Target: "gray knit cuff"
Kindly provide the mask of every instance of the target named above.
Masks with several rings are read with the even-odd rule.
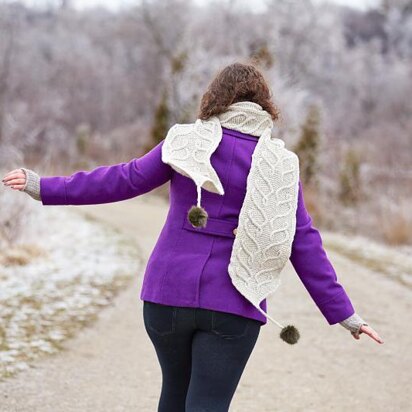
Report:
[[[33,199],[40,201],[41,200],[40,191],[40,176],[35,172],[29,169],[23,168],[21,168],[25,174],[26,178],[26,183],[23,189],[21,190],[23,191],[30,195]]]
[[[343,321],[339,322],[343,327],[351,331],[351,333],[355,334],[362,333],[361,331],[360,333],[360,327],[363,325],[369,325],[356,313],[355,313]]]

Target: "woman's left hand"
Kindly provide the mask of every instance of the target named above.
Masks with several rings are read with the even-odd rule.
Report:
[[[378,334],[374,329],[367,325],[362,325],[359,330],[359,333],[353,332],[351,332],[352,336],[356,339],[359,340],[360,338],[359,334],[363,333],[367,334],[369,336],[373,339],[378,343],[382,344],[384,343],[380,336]]]

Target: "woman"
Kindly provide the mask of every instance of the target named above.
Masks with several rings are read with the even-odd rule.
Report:
[[[146,330],[155,348],[162,371],[162,387],[158,410],[163,412],[208,410],[216,412],[227,411],[246,364],[255,345],[262,325],[266,324],[266,299],[262,300],[259,310],[235,288],[228,273],[228,267],[239,221],[239,217],[246,194],[247,179],[252,166],[252,155],[258,143],[257,131],[259,118],[277,120],[278,113],[271,99],[271,92],[261,72],[252,65],[236,63],[226,67],[217,74],[202,97],[197,126],[211,119],[219,119],[221,127],[221,141],[211,157],[207,174],[216,172],[215,181],[221,184],[221,194],[207,190],[203,194],[203,207],[193,208],[192,203],[197,193],[200,206],[200,190],[186,174],[180,173],[166,161],[166,152],[161,152],[166,138],[145,155],[129,162],[110,166],[102,166],[88,172],[78,172],[68,176],[40,177],[31,170],[23,168],[6,173],[3,183],[15,190],[25,191],[44,205],[80,205],[116,202],[144,194],[165,183],[170,181],[170,206],[166,221],[147,264],[140,297],[144,302],[143,314]],[[384,343],[376,332],[356,313],[344,289],[337,280],[336,274],[322,246],[321,237],[305,207],[302,184],[298,181],[295,230],[289,259],[305,287],[329,324],[341,323],[357,340],[363,332],[379,343]],[[247,111],[246,134],[235,126],[228,128],[227,113],[244,116]]]

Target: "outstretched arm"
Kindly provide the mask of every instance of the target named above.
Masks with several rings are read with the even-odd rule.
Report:
[[[317,306],[324,316],[330,325],[338,323],[342,326],[351,331],[354,337],[358,338],[363,325],[368,325],[355,311],[353,306],[344,288],[338,281],[336,273],[323,247],[322,239],[319,232],[313,225],[312,219],[307,210],[304,203],[302,183],[299,180],[299,185],[298,204],[296,216],[296,231],[292,247],[290,259],[293,266],[305,287]]]
[[[26,183],[21,189],[42,202],[43,205],[80,205],[110,203],[128,199],[148,192],[165,183],[171,178],[172,170],[170,166],[161,161],[161,149],[163,140],[141,158],[135,158],[128,162],[109,166],[100,166],[90,171],[80,171],[68,176],[60,176],[40,177],[31,170],[22,168],[26,178]]]

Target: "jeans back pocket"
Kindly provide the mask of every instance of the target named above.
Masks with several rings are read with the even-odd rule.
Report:
[[[211,331],[217,335],[229,339],[239,338],[246,335],[250,322],[249,318],[234,314],[224,312],[214,311],[212,314],[212,326]]]
[[[176,314],[177,308],[173,306],[159,304],[147,301],[144,301],[143,311],[144,317],[144,322],[147,329],[153,332],[158,335],[163,336],[171,334],[175,332],[176,326]]]

